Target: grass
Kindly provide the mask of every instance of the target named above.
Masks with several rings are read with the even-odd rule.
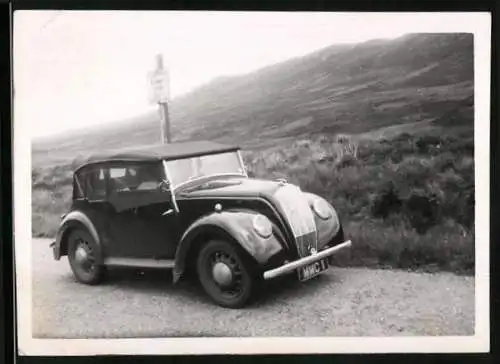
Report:
[[[344,222],[348,236],[354,241],[354,247],[349,255],[339,257],[337,264],[351,266],[382,266],[395,268],[427,270],[444,270],[467,274],[474,273],[474,178],[473,135],[468,129],[445,129],[437,128],[411,134],[402,133],[389,139],[372,140],[364,138],[357,141],[347,136],[340,138],[320,137],[314,140],[298,140],[283,148],[270,152],[248,153],[244,156],[252,176],[267,178],[285,178],[306,190],[324,196],[335,206]]]
[[[474,178],[473,133],[468,128],[443,128],[436,126],[411,132],[390,133],[385,137],[376,131],[377,138],[370,139],[365,133],[361,139],[354,135],[319,136],[291,141],[284,145],[246,151],[243,156],[250,175],[269,179],[283,177],[305,190],[323,196],[336,207],[345,225],[345,230],[355,245],[350,253],[338,256],[337,263],[342,266],[365,266],[423,270],[443,270],[466,274],[474,273]],[[72,166],[68,163],[58,165],[36,166],[32,173],[33,188],[32,193],[33,208],[32,231],[35,237],[54,237],[62,214],[70,206]]]

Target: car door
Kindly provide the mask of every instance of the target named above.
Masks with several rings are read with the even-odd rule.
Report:
[[[100,237],[104,250],[104,255],[108,254],[112,242],[109,234],[110,218],[113,214],[107,201],[106,180],[107,170],[105,166],[99,165],[92,165],[81,169],[77,174],[74,181],[76,187],[74,190],[75,207],[82,210],[90,219],[96,228]]]
[[[109,166],[108,185],[108,200],[113,209],[113,213],[110,230],[113,237],[113,257],[119,257],[143,259],[165,259],[172,258],[175,244],[172,240],[170,233],[175,226],[176,214],[167,212],[171,209],[169,192],[160,187],[160,183],[163,178],[161,164],[143,164],[121,163]],[[145,170],[150,172],[145,174]]]

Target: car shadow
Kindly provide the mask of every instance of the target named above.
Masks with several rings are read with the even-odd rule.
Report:
[[[139,293],[159,295],[173,295],[180,297],[184,300],[206,304],[213,304],[196,279],[189,277],[181,279],[178,283],[174,284],[172,277],[172,271],[168,270],[150,269],[114,268],[109,270],[107,278],[101,285],[132,291]],[[256,309],[278,305],[285,303],[299,296],[304,296],[313,295],[325,287],[339,282],[339,278],[334,274],[322,274],[306,282],[299,282],[295,275],[290,275],[263,282],[259,284],[254,299],[245,309]]]
[[[323,274],[305,282],[302,282],[297,279],[295,275],[290,275],[278,278],[265,282],[259,289],[255,302],[249,308],[255,308],[270,307],[288,302],[299,296],[312,296],[326,287],[340,282],[339,278],[332,274]]]
[[[144,293],[159,294],[166,294],[187,295],[199,298],[202,292],[196,292],[200,290],[196,281],[192,280],[181,279],[178,283],[174,284],[171,270],[155,269],[112,268],[108,272],[107,278],[103,285],[112,286],[116,288]]]

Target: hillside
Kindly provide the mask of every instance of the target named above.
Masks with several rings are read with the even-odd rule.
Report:
[[[472,124],[473,112],[473,36],[469,34],[412,34],[391,40],[375,40],[357,44],[331,46],[306,56],[290,60],[241,76],[219,78],[173,101],[171,107],[172,130],[175,140],[192,139],[208,139],[236,142],[252,147],[264,147],[275,143],[278,138],[306,137],[322,133],[360,133],[398,124],[433,121],[437,123]],[[150,114],[132,118],[111,128],[90,130],[82,134],[88,137],[75,140],[70,136],[42,142],[34,142],[34,164],[56,158],[60,154],[76,154],[80,149],[90,150],[101,147],[105,139],[107,147],[135,144],[156,143],[159,139],[157,114]]]
[[[174,108],[173,118],[181,124],[202,125],[219,126],[209,137],[219,135],[220,129],[228,129],[223,136],[230,137],[229,130],[257,136],[286,136],[307,133],[332,132],[360,132],[400,122],[419,120],[438,117],[447,110],[454,109],[462,100],[472,96],[473,64],[472,37],[467,35],[411,35],[394,40],[382,41],[373,41],[352,46],[334,46],[305,57],[286,62],[248,75],[211,84],[178,101]]]

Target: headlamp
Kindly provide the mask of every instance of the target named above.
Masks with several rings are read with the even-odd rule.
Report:
[[[266,238],[270,237],[272,233],[272,225],[269,219],[265,216],[261,214],[257,214],[259,215],[255,215],[252,221],[254,230],[258,233],[261,237]]]
[[[315,198],[312,204],[312,208],[316,215],[322,219],[327,220],[332,217],[332,210],[328,204],[327,203],[327,202],[322,199],[318,198]]]

